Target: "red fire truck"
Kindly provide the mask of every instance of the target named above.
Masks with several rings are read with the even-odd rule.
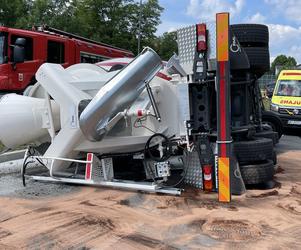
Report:
[[[35,73],[40,66],[45,62],[56,63],[61,64],[65,67],[78,63],[95,63],[109,58],[122,57],[133,57],[133,52],[98,42],[78,36],[56,29],[49,27],[38,27],[31,31],[27,30],[9,28],[0,26],[0,92],[23,92],[27,86],[35,83]]]

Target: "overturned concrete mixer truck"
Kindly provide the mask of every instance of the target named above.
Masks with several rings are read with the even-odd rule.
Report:
[[[184,184],[209,191],[218,191],[220,201],[229,201],[232,194],[242,194],[245,190],[245,185],[264,183],[273,180],[276,157],[273,147],[278,141],[278,134],[262,121],[262,109],[260,91],[256,80],[269,69],[268,29],[265,25],[251,24],[229,25],[229,13],[219,13],[215,22],[202,23],[179,29],[177,35],[179,54],[172,57],[167,63],[163,63],[154,50],[146,48],[134,59],[115,59],[102,62],[98,65],[88,64],[77,64],[64,69],[60,64],[44,63],[36,73],[37,84],[31,90],[32,96],[25,96],[10,94],[3,96],[0,101],[0,139],[7,148],[14,148],[20,145],[29,145],[24,158],[22,173],[24,184],[27,178],[42,181],[50,181],[111,187],[180,195]],[[42,170],[32,172],[31,164],[39,165]],[[108,70],[107,65],[116,66]]]

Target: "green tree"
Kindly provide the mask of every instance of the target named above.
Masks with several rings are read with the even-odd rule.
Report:
[[[84,0],[79,3],[77,11],[75,15],[81,28],[79,33],[93,39],[99,40],[103,42],[112,44],[116,46],[123,47],[132,50],[134,53],[137,52],[138,27],[140,7],[138,3],[132,0],[113,0],[109,1],[105,0]],[[158,0],[149,0],[142,4],[141,23],[141,36],[142,46],[150,45],[155,37],[155,33],[160,22],[160,16],[163,9],[158,3]]]
[[[55,15],[55,5],[53,1],[51,0],[36,0],[28,3],[29,9],[29,11],[27,19],[27,26],[30,27],[33,25],[41,25],[45,24],[52,25]]]
[[[27,7],[28,11],[26,19],[23,23],[24,28],[29,28],[35,25],[47,25],[52,26],[56,28],[64,30],[68,29],[73,24],[74,20],[74,11],[73,9],[77,7],[73,4],[78,2],[77,1],[67,0],[27,0]]]
[[[284,55],[280,55],[275,58],[276,59],[272,62],[271,69],[272,73],[276,74],[275,73],[277,65],[279,67],[280,65],[281,69],[289,69],[294,67],[298,64],[297,63],[294,57],[292,57]]]
[[[141,44],[142,46],[151,45],[154,41],[154,39],[156,39],[155,33],[157,30],[157,26],[161,23],[160,18],[161,14],[164,9],[159,5],[158,0],[149,0],[142,4],[141,23]],[[136,5],[136,9],[135,9],[133,14],[132,15],[133,19],[132,21],[133,23],[131,33],[136,34],[138,39],[138,30],[140,5]]]
[[[174,53],[178,53],[178,48],[176,38],[177,40],[176,32],[166,32],[162,34],[164,35],[158,37],[154,45],[155,50],[156,50],[163,60],[168,60]]]
[[[58,29],[77,34],[85,37],[131,50],[135,53],[137,52],[138,26],[140,7],[138,1],[134,0],[40,0],[3,0],[0,9],[0,22],[10,27],[26,28],[29,29],[34,25],[48,25]],[[142,46],[151,46],[156,38],[155,33],[160,22],[160,18],[163,8],[159,5],[158,0],[144,0],[142,6],[141,30]]]
[[[5,26],[12,27],[16,27],[20,26],[19,20],[20,21],[27,13],[27,2],[24,0],[3,0],[1,1],[0,10],[0,24]]]

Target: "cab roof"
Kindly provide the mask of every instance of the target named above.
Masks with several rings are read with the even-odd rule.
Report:
[[[301,80],[301,70],[282,70],[279,75],[278,78],[278,80],[284,80],[282,79],[293,80]]]

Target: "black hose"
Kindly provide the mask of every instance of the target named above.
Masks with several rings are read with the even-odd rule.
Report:
[[[165,136],[166,135],[159,133],[155,133],[157,134],[152,135],[147,141],[145,145],[144,154],[145,152],[145,157],[148,155],[151,159],[157,162],[161,162],[165,161],[170,158],[170,157],[172,153],[172,149],[171,144],[169,138]],[[150,148],[150,144],[153,138],[155,138],[156,137],[161,137],[164,139],[165,143],[164,143],[166,147],[166,154],[161,157],[154,156],[152,152],[151,151],[152,147],[153,149],[154,147],[155,146],[151,147]]]
[[[183,182],[185,178],[187,175],[190,162],[190,161],[189,157],[187,160],[186,166],[187,164],[187,168],[183,170],[182,174],[183,172],[183,174],[179,181],[177,183],[170,185],[163,185],[163,187],[168,188],[176,187]],[[187,157],[189,156],[185,156]]]
[[[27,166],[27,165],[32,163],[35,161],[28,161],[27,163],[28,158],[32,157],[30,156],[32,155],[27,155],[27,156],[24,161],[22,169],[22,180],[24,188],[26,185],[25,178],[25,174]]]
[[[36,151],[33,147],[29,147],[27,152],[28,154],[25,159],[23,164],[22,171],[22,180],[24,188],[26,186],[25,177],[26,169],[29,164],[34,163],[34,161],[27,161],[30,157],[35,155]],[[37,158],[36,159],[42,166],[46,167],[46,166],[42,161],[41,159]]]

